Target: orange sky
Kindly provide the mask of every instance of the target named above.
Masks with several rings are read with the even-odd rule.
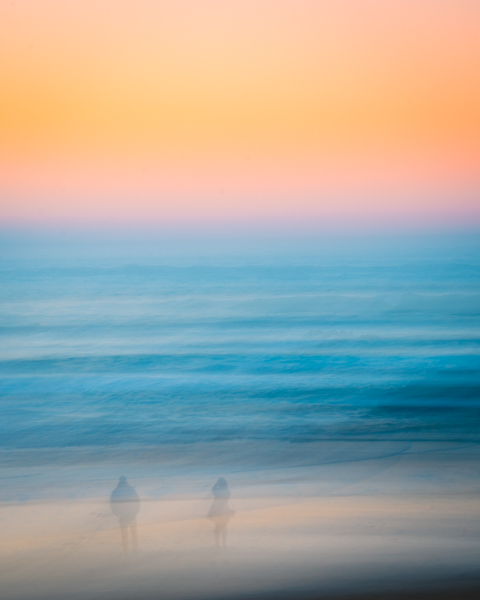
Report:
[[[123,0],[0,0],[0,219],[4,222],[77,222],[203,219],[335,218],[480,219],[478,196],[480,171],[480,4],[477,0]]]

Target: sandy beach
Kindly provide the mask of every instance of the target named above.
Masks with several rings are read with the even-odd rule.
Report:
[[[115,471],[118,455],[93,466],[77,461],[60,459],[54,471],[57,488],[50,482],[50,498],[39,488],[37,499],[2,503],[1,582],[4,600],[145,598],[344,597],[408,592],[465,595],[480,583],[480,511],[478,474],[480,447],[460,443],[416,442],[400,453],[389,457],[390,442],[322,442],[314,448],[320,458],[340,457],[340,461],[306,466],[269,468],[267,447],[263,468],[247,471],[230,463],[230,473],[223,471],[229,482],[235,514],[228,525],[227,550],[215,549],[212,524],[206,517],[212,499],[207,489],[220,465],[205,464],[211,449],[204,447],[196,478],[192,452],[176,453],[175,476],[165,483],[173,460],[163,448],[163,464],[144,464],[137,455],[134,464],[122,466],[143,476],[128,478],[142,499],[137,525],[139,549],[124,556],[118,522],[107,499],[116,480],[99,482],[99,474]],[[38,476],[52,470],[51,463],[34,465]],[[223,450],[216,445],[216,456],[229,456],[227,442]],[[310,454],[304,444],[300,454]],[[96,487],[103,494],[91,494]]]

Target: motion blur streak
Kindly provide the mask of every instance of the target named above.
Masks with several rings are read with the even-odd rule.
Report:
[[[358,598],[402,600],[397,594],[445,594],[452,600],[480,591],[480,507],[478,502],[480,463],[480,0],[0,0],[0,580],[0,600],[202,600]]]
[[[68,233],[64,235],[2,234],[0,383],[1,387],[1,597],[8,600],[196,598],[308,597],[384,593],[477,584],[480,542],[479,487],[480,237],[474,234],[322,237],[202,237],[166,235],[116,236]]]

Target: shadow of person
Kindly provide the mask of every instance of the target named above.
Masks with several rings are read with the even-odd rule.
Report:
[[[215,545],[217,549],[221,548],[226,549],[227,527],[231,517],[236,513],[230,506],[229,500],[231,495],[228,485],[225,479],[221,476],[212,488],[214,499],[210,508],[207,518],[213,521],[214,525],[214,531]]]
[[[124,553],[127,554],[129,547],[129,539],[128,532],[130,532],[132,550],[136,551],[138,546],[138,542],[136,526],[136,517],[140,509],[140,500],[134,488],[128,484],[125,476],[121,476],[117,486],[111,494],[111,510],[119,519],[121,531],[122,545]]]

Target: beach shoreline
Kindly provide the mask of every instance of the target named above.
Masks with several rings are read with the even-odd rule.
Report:
[[[116,459],[101,466],[84,463],[78,473],[76,498],[72,455],[55,469],[58,487],[50,486],[51,498],[39,488],[37,498],[1,503],[0,512],[4,530],[0,548],[2,560],[2,597],[6,600],[38,600],[70,597],[96,600],[233,598],[306,598],[384,598],[423,597],[441,592],[440,598],[467,598],[478,583],[480,547],[480,510],[477,474],[480,463],[480,447],[467,444],[412,443],[405,451],[392,455],[384,442],[369,442],[380,446],[354,458],[361,445],[334,441],[316,445],[320,464],[301,467],[284,465],[273,468],[266,455],[254,470],[234,469],[225,443],[222,461],[206,466],[205,459],[211,450],[184,452],[183,459],[176,453],[176,475],[168,483],[169,464],[163,448],[164,464],[139,461],[138,455],[123,467],[128,471],[136,464],[138,477],[130,479],[142,501],[137,526],[139,551],[123,556],[118,520],[109,506],[109,493],[116,480],[99,482],[99,475],[118,470]],[[224,474],[230,484],[235,515],[229,520],[227,550],[215,550],[212,524],[206,517],[213,498],[210,492],[215,472]],[[52,473],[51,461],[46,461],[45,474]],[[86,486],[87,472],[92,480]]]

